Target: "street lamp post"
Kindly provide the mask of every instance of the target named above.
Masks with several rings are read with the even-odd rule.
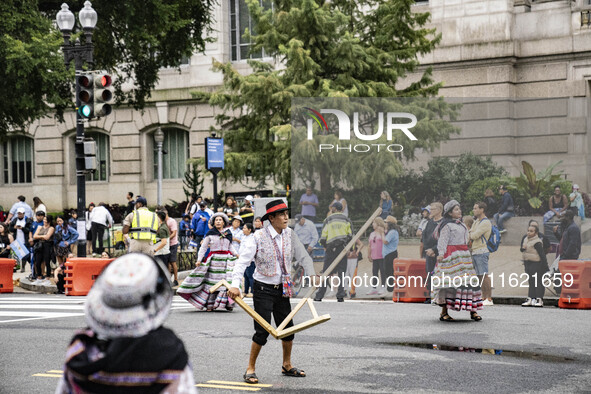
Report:
[[[76,138],[75,142],[76,162],[77,191],[78,230],[83,229],[78,245],[78,257],[86,257],[85,236],[85,211],[86,199],[84,162],[85,158],[84,151],[84,121],[79,111],[81,104],[79,96],[80,90],[80,85],[77,77],[82,74],[84,63],[92,67],[93,63],[93,53],[92,34],[97,22],[97,14],[91,6],[90,2],[86,1],[83,8],[79,14],[79,21],[83,29],[85,38],[85,43],[81,44],[77,39],[75,43],[70,43],[70,37],[75,24],[75,17],[66,3],[62,4],[61,8],[56,17],[57,23],[65,41],[62,46],[66,67],[74,60],[76,79],[75,87],[76,95]]]
[[[158,159],[157,168],[157,173],[158,177],[157,182],[157,205],[162,205],[162,185],[163,171],[162,166],[163,150],[162,150],[164,139],[164,134],[160,126],[154,134],[154,140],[157,146],[157,161]]]

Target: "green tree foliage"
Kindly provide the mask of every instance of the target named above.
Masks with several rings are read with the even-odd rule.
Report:
[[[63,41],[61,34],[52,28],[50,19],[39,16],[38,2],[29,0],[5,0],[0,3],[0,72],[0,90],[2,97],[0,104],[0,136],[5,135],[9,130],[23,128],[26,124],[48,112],[52,105],[62,111],[71,101],[70,85],[66,82],[74,77],[74,72],[66,73],[63,58],[58,49]]]
[[[460,202],[463,206],[467,207],[477,201],[469,201],[467,198],[468,193],[473,185],[482,180],[493,177],[501,177],[507,175],[505,169],[494,163],[490,157],[484,157],[475,155],[471,153],[466,153],[461,155],[456,159],[441,157],[431,159],[428,163],[428,167],[422,174],[417,184],[424,196],[422,203],[426,203],[437,200],[444,201],[451,199],[455,199]],[[499,189],[497,184],[494,190]],[[483,193],[479,198],[483,198]],[[472,194],[470,198],[475,198]]]
[[[441,38],[434,30],[425,28],[430,14],[411,12],[412,0],[275,0],[273,10],[260,7],[259,0],[246,0],[256,27],[256,34],[251,37],[254,51],[262,50],[273,59],[272,63],[249,60],[253,73],[242,75],[229,64],[214,62],[214,69],[223,73],[223,88],[214,94],[195,93],[196,97],[208,99],[209,103],[222,108],[224,112],[217,118],[227,146],[226,167],[221,176],[235,180],[243,179],[247,174],[260,181],[271,175],[281,184],[291,184],[291,146],[292,129],[290,123],[292,97],[427,97],[436,95],[441,85],[433,81],[429,67],[412,83],[403,85],[399,82],[410,73],[418,71],[418,56],[432,51]],[[320,174],[329,175],[322,182],[322,189],[328,189],[341,179],[368,182],[373,174],[358,173],[364,169],[382,168],[380,174],[395,176],[401,172],[400,160],[393,155],[363,166],[350,161],[341,166],[328,157],[321,159],[313,150],[304,146],[298,163],[308,164],[313,163]],[[415,148],[432,149],[456,130],[442,119],[455,117],[453,109],[441,100],[433,104],[436,108],[423,107],[422,117],[424,137],[404,150],[405,158],[413,158]],[[335,135],[318,135],[318,140],[333,140]]]
[[[206,41],[203,37],[210,29],[212,8],[217,0],[100,0],[93,3],[93,8],[97,11],[98,21],[93,36],[95,69],[107,70],[113,73],[117,102],[127,101],[137,109],[143,108],[147,99],[158,80],[158,72],[161,67],[177,67],[183,58],[204,49]],[[63,42],[60,31],[52,23],[64,0],[3,0],[0,5],[0,69],[2,76],[0,87],[3,97],[0,107],[0,136],[10,130],[24,129],[28,123],[53,110],[60,120],[64,110],[73,103],[73,70],[66,72],[60,47]],[[76,0],[67,2],[72,12],[76,13],[83,8],[84,0]],[[134,87],[125,93],[122,88],[124,83],[131,83]]]
[[[199,195],[203,194],[204,185],[203,172],[198,163],[190,163],[189,168],[184,175],[183,186],[183,190],[186,197],[188,200],[192,193]]]

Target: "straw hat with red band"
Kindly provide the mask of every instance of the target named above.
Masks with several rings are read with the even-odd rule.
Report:
[[[269,214],[276,213],[285,212],[283,211],[288,211],[288,208],[286,204],[283,200],[279,199],[278,200],[274,200],[270,202],[266,205],[266,212],[264,216],[263,216],[261,220],[263,221],[268,220],[268,218]]]

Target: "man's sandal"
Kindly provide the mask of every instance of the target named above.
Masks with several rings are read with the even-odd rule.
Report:
[[[470,315],[471,319],[475,321],[481,321],[482,319],[482,317],[475,312],[471,312]]]
[[[245,373],[243,376],[245,382],[249,384],[257,384],[258,382],[258,378],[254,372],[249,374],[245,372]]]
[[[286,376],[297,377],[305,377],[306,375],[304,371],[296,368],[294,367],[289,370],[287,370],[283,365],[282,367],[282,374]]]
[[[449,322],[454,321],[454,320],[447,312],[440,314],[440,321],[444,321]]]

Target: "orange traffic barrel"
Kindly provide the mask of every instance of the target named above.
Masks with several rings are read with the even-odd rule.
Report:
[[[65,294],[71,296],[83,296],[87,295],[94,282],[98,276],[107,265],[115,259],[87,258],[70,258],[65,264]]]
[[[13,272],[16,262],[14,259],[4,258],[0,258],[0,293],[12,293],[14,289],[13,286]]]
[[[396,258],[393,263],[394,281],[393,302],[402,302],[417,303],[426,301],[427,297],[427,291],[425,287],[427,276],[425,259]]]
[[[559,308],[580,309],[591,309],[591,261],[575,260],[564,260],[559,262],[559,269],[561,274],[562,286],[561,295],[559,301]]]

